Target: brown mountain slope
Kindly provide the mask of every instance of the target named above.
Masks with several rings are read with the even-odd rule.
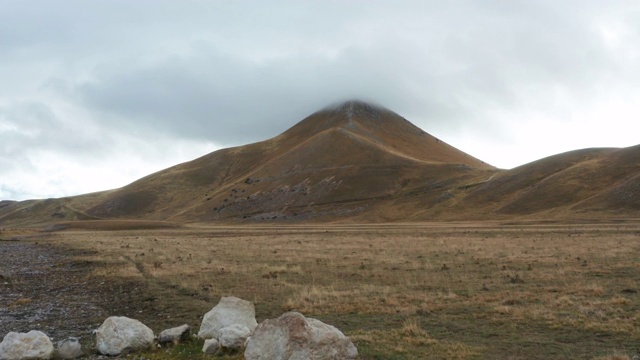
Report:
[[[610,214],[629,216],[637,216],[634,211],[640,208],[640,146],[619,149],[608,148],[579,150],[553,156],[500,173],[490,180],[471,190],[464,198],[466,207],[479,208],[494,215],[523,215],[543,217],[577,217],[591,213],[603,215]]]
[[[0,222],[28,217],[37,218],[44,223],[49,222],[56,207],[67,209],[63,220],[87,218],[98,219],[138,219],[185,222],[293,220],[335,220],[369,211],[398,194],[414,191],[430,183],[448,182],[464,184],[485,177],[484,173],[496,171],[493,167],[458,150],[426,133],[395,113],[381,107],[357,101],[351,101],[318,111],[275,138],[254,144],[221,150],[148,176],[120,189],[105,192],[49,201],[54,203],[34,211],[40,202],[17,205],[12,212],[0,212]]]
[[[15,202],[0,202],[0,226],[26,226],[78,220],[138,220],[180,223],[209,222],[322,221],[354,221],[358,222],[541,218],[555,219],[621,217],[635,217],[640,207],[640,146],[621,149],[583,149],[549,157],[509,170],[499,170],[454,148],[419,129],[400,116],[384,108],[357,101],[351,101],[314,113],[280,135],[262,142],[221,150],[150,175],[120,189],[66,198]]]
[[[259,143],[217,152],[190,163],[184,164],[149,178],[149,184],[133,184],[127,189],[139,193],[141,188],[165,189],[157,203],[171,204],[158,212],[159,206],[146,206],[160,215],[157,219],[184,221],[201,221],[247,219],[257,220],[329,218],[357,213],[374,206],[380,199],[405,190],[411,185],[411,179],[422,178],[421,173],[440,164],[458,164],[446,167],[439,175],[443,178],[465,178],[493,168],[459,151],[425,133],[396,114],[383,108],[356,101],[351,101],[335,107],[322,110],[310,116],[276,138]],[[104,203],[89,210],[90,214],[104,216]],[[166,195],[181,191],[183,195],[188,186],[191,195],[168,199]],[[372,199],[375,203],[360,203]],[[144,217],[155,216],[150,213]]]
[[[350,101],[337,106],[328,108],[311,115],[279,136],[298,142],[307,138],[311,134],[317,134],[332,128],[340,128],[370,141],[383,147],[388,151],[398,153],[411,158],[428,162],[465,164],[480,169],[492,169],[493,167],[456,149],[425,132],[397,114],[384,108],[357,101]]]

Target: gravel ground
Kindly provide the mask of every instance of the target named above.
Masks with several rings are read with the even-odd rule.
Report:
[[[76,262],[61,249],[52,246],[42,245],[36,242],[2,241],[0,247],[0,305],[0,337],[11,331],[24,332],[31,330],[40,330],[49,335],[54,342],[70,336],[88,337],[106,316],[106,310],[102,308],[95,292],[87,283],[91,264]]]
[[[96,355],[92,331],[98,328],[107,317],[115,315],[139,319],[157,333],[163,329],[188,323],[194,328],[207,305],[200,301],[198,307],[193,308],[192,301],[181,301],[181,299],[191,298],[191,294],[177,295],[175,290],[145,283],[116,279],[97,278],[91,275],[92,270],[101,264],[81,260],[82,252],[52,245],[47,240],[28,239],[17,241],[0,241],[0,340],[10,331],[23,332],[38,330],[47,334],[55,343],[68,337],[80,337],[87,359],[105,359],[106,357]]]

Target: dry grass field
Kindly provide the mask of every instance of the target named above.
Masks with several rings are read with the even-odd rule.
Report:
[[[640,224],[633,222],[602,224],[571,224],[533,223],[509,225],[493,223],[435,223],[431,224],[279,226],[269,227],[190,227],[175,229],[100,231],[77,229],[53,233],[43,240],[58,248],[72,249],[74,261],[93,264],[85,275],[86,284],[110,284],[115,295],[119,290],[132,292],[127,304],[113,304],[112,312],[139,318],[156,331],[185,322],[197,327],[201,316],[223,296],[233,295],[255,302],[258,321],[278,316],[285,311],[295,310],[337,326],[354,341],[364,359],[637,359],[640,349]],[[186,349],[149,357],[190,358],[194,352]]]

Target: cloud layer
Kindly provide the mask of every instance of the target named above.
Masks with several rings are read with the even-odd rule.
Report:
[[[402,1],[398,2],[368,1],[183,1],[4,1],[0,15],[0,166],[0,198],[56,197],[117,187],[152,172],[224,146],[238,145],[275,136],[317,109],[349,97],[371,100],[390,108],[431,133],[485,161],[501,167],[512,167],[558,152],[593,146],[628,146],[636,143],[632,130],[640,111],[640,5],[634,1]]]

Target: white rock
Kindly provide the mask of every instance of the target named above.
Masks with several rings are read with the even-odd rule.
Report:
[[[223,328],[218,331],[219,336],[218,339],[221,347],[225,349],[232,350],[238,350],[244,348],[245,343],[247,339],[251,334],[251,332],[245,325],[235,324],[230,326]]]
[[[33,330],[27,333],[23,333],[9,332],[0,344],[0,360],[17,360],[30,359],[34,360],[47,359],[51,359],[54,351],[53,344],[47,335],[39,331]]]
[[[205,354],[211,355],[215,354],[218,350],[219,348],[219,344],[218,340],[214,339],[209,339],[205,340],[204,345],[202,351]]]
[[[213,338],[218,339],[218,331],[223,328],[236,324],[245,325],[251,332],[257,325],[255,314],[255,308],[251,302],[234,297],[223,297],[218,304],[205,314],[198,334],[199,339],[208,339]]]
[[[154,335],[152,330],[137,320],[124,317],[108,317],[96,332],[96,345],[97,349],[101,354],[114,356],[122,353],[148,349],[152,344],[154,339]]]
[[[57,357],[63,359],[73,359],[79,357],[83,355],[82,348],[78,338],[71,337],[62,341],[58,342],[57,346],[58,348],[57,353]]]
[[[284,314],[277,319],[267,320],[260,324],[253,332],[247,343],[247,347],[244,354],[246,360],[264,360],[269,359],[292,360],[326,360],[333,359],[338,360],[355,359],[358,353],[356,348],[348,337],[334,327],[312,318],[305,318],[302,314],[295,312],[290,312]]]
[[[163,344],[164,343],[173,343],[175,344],[179,342],[184,341],[188,339],[190,334],[190,326],[186,324],[177,327],[165,330],[160,333],[157,338],[159,343]]]

